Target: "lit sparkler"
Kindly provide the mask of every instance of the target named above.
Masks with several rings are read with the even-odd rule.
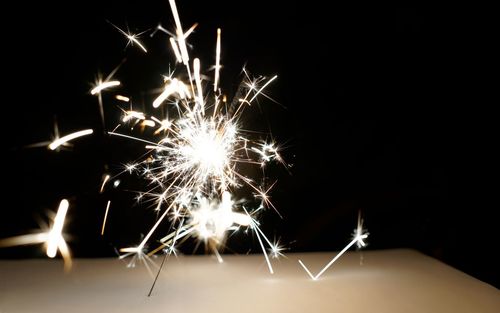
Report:
[[[328,269],[349,249],[355,244],[356,244],[359,249],[363,247],[367,244],[363,241],[368,237],[369,233],[363,228],[363,221],[360,213],[358,216],[358,222],[357,227],[354,231],[352,235],[352,239],[345,248],[338,253],[318,274],[314,275],[311,272],[301,260],[298,261],[303,268],[311,278],[312,280],[316,280]]]
[[[146,144],[148,154],[145,160],[127,165],[126,171],[142,173],[144,178],[149,182],[149,190],[141,193],[141,198],[149,198],[153,203],[159,218],[137,246],[119,249],[125,256],[134,255],[136,259],[142,259],[161,250],[168,252],[175,251],[175,245],[190,237],[204,243],[206,247],[216,255],[219,262],[223,261],[217,249],[224,247],[228,232],[244,228],[250,229],[258,240],[270,272],[274,273],[269,256],[276,258],[281,255],[282,248],[268,239],[260,228],[256,216],[256,210],[247,210],[244,206],[244,201],[236,199],[235,192],[245,186],[254,192],[254,197],[261,202],[258,210],[267,207],[277,210],[270,201],[269,192],[274,185],[260,185],[240,171],[240,164],[244,163],[261,167],[268,162],[277,161],[283,163],[276,144],[250,138],[251,133],[243,130],[240,119],[245,107],[250,106],[272,81],[278,77],[251,79],[247,71],[237,94],[243,96],[228,103],[220,90],[221,48],[221,30],[217,28],[215,67],[213,87],[207,88],[206,76],[202,75],[202,63],[199,58],[189,58],[186,39],[198,24],[194,24],[187,32],[183,30],[174,0],[169,0],[176,27],[175,32],[170,32],[160,25],[155,29],[170,35],[169,42],[177,61],[185,67],[188,80],[184,80],[179,76],[170,75],[164,78],[162,91],[152,102],[153,110],[161,107],[171,114],[167,120],[131,109],[123,112],[122,123],[151,128],[157,139],[147,139],[127,134],[117,130],[109,131],[109,135],[132,139]],[[173,231],[162,237],[159,248],[147,252],[147,245],[161,224],[169,221]],[[132,41],[131,35],[118,29]]]
[[[221,29],[217,29],[214,83],[208,87],[207,76],[202,75],[202,63],[199,58],[189,58],[187,38],[196,29],[196,23],[188,31],[183,30],[174,0],[169,0],[176,27],[175,32],[169,32],[160,25],[157,29],[170,35],[169,41],[177,62],[185,67],[188,79],[171,74],[163,79],[163,89],[152,103],[153,110],[160,107],[170,115],[165,119],[144,112],[133,110],[131,98],[122,94],[115,95],[116,100],[130,103],[130,109],[124,111],[120,124],[107,134],[137,141],[146,144],[147,156],[144,160],[126,165],[125,172],[140,172],[150,186],[148,190],[141,193],[140,198],[146,197],[154,202],[158,218],[138,246],[119,249],[122,257],[133,256],[132,265],[134,260],[148,261],[148,256],[162,250],[168,255],[176,252],[176,246],[189,238],[194,238],[215,254],[219,262],[224,262],[218,250],[224,247],[228,233],[237,231],[241,228],[249,229],[257,238],[265,258],[270,273],[274,272],[270,259],[282,256],[283,248],[266,237],[257,220],[257,213],[265,208],[272,208],[277,212],[268,195],[276,182],[269,185],[257,183],[240,170],[240,164],[247,164],[259,167],[274,161],[284,163],[275,144],[251,137],[254,133],[242,129],[241,118],[245,107],[252,105],[259,95],[264,95],[264,89],[278,77],[252,79],[246,70],[235,99],[229,103],[220,88],[221,52]],[[68,202],[63,199],[51,232],[17,237],[0,243],[30,244],[43,242],[47,243],[47,255],[53,258],[58,249],[69,264],[69,252],[61,233]],[[98,97],[100,114],[104,127],[104,113],[101,93],[122,84],[119,80],[111,80],[121,64],[104,79],[98,78],[90,94]],[[153,129],[154,139],[138,137],[117,130],[124,124]],[[172,231],[159,240],[159,247],[148,252],[148,243],[163,222],[169,222]],[[93,129],[86,129],[55,139],[48,147],[53,150],[73,139],[92,134]],[[236,190],[252,190],[254,198],[261,203],[256,210],[247,209],[248,202],[237,199]],[[137,36],[112,25],[132,43],[147,52],[143,44],[137,40]],[[110,204],[108,200],[100,234],[104,234]],[[102,194],[110,176],[106,174],[99,190]]]

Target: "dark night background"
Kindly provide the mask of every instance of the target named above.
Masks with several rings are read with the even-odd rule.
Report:
[[[267,90],[282,106],[262,99],[259,107],[246,111],[245,124],[253,129],[264,131],[271,129],[274,137],[286,146],[283,155],[292,166],[289,173],[277,164],[269,168],[269,177],[279,179],[271,197],[285,219],[269,211],[263,218],[263,230],[271,237],[280,238],[293,251],[338,251],[346,245],[356,224],[357,210],[362,210],[370,235],[368,249],[412,248],[439,259],[486,282],[499,286],[494,239],[484,240],[495,233],[495,224],[488,207],[481,205],[472,192],[475,181],[469,178],[473,152],[463,142],[463,134],[480,122],[470,118],[463,120],[457,116],[457,100],[463,93],[458,77],[469,64],[460,42],[474,35],[466,19],[444,11],[408,8],[335,8],[318,1],[307,1],[307,8],[293,3],[196,1],[177,1],[185,29],[195,22],[201,23],[189,40],[194,46],[190,56],[201,58],[203,67],[214,63],[215,30],[222,26],[222,85],[231,95],[238,84],[241,67],[245,64],[254,75],[280,76]],[[140,181],[135,176],[123,175],[120,187],[99,195],[98,188],[107,164],[109,173],[118,173],[123,164],[142,155],[142,145],[102,135],[97,100],[88,93],[98,71],[106,75],[126,57],[127,61],[115,76],[125,85],[119,93],[133,96],[136,108],[149,107],[153,96],[149,91],[161,86],[161,74],[167,73],[174,60],[167,44],[167,36],[160,33],[151,39],[147,33],[140,37],[150,52],[146,55],[136,47],[125,48],[126,40],[106,20],[135,32],[152,29],[159,23],[172,31],[174,24],[167,1],[117,1],[113,0],[42,4],[17,3],[2,11],[10,18],[2,20],[2,67],[3,201],[0,217],[0,238],[23,234],[38,227],[37,218],[46,219],[46,211],[55,210],[61,198],[71,199],[65,231],[72,236],[70,246],[75,257],[115,256],[114,248],[137,244],[155,218],[154,214],[133,202],[134,194],[128,191],[140,189]],[[86,128],[94,128],[97,135],[76,140],[71,151],[51,152],[44,148],[24,148],[29,144],[50,140],[55,116],[62,134]],[[44,256],[38,247],[0,248],[0,258],[35,257]],[[109,127],[116,124],[120,115],[117,102],[109,92],[104,98],[106,120]],[[233,239],[229,244],[236,252],[259,251],[255,241],[245,239],[240,243]],[[105,237],[99,235],[107,199],[113,200]]]

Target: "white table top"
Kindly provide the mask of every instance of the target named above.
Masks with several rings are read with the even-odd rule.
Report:
[[[125,263],[116,259],[76,259],[71,273],[64,273],[61,261],[40,259],[32,260],[0,260],[0,313],[21,312],[182,312],[299,312],[303,313],[322,312],[489,312],[500,313],[500,294],[499,290],[431,258],[412,250],[382,250],[345,253],[318,281],[312,281],[298,263],[298,259],[303,260],[313,273],[317,273],[336,253],[325,253],[288,254],[286,259],[273,260],[275,275],[269,274],[263,255],[233,256],[224,256],[224,263],[218,264],[213,256],[182,256],[177,259],[171,257],[165,264],[151,297],[146,297],[153,279],[143,265],[138,264],[135,268],[127,268]],[[158,266],[161,261],[159,256],[153,260]],[[362,254],[363,264],[359,265]]]

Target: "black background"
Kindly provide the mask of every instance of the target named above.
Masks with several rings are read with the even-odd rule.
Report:
[[[469,15],[419,8],[342,8],[311,1],[303,5],[290,3],[186,1],[177,3],[185,29],[195,22],[201,23],[189,40],[194,46],[190,56],[200,57],[203,67],[214,63],[215,29],[222,26],[222,85],[231,95],[237,86],[243,64],[255,75],[280,76],[267,90],[281,105],[261,99],[260,106],[246,112],[245,126],[260,131],[271,130],[274,138],[284,144],[283,156],[292,166],[290,172],[277,165],[268,169],[268,176],[279,180],[271,195],[284,220],[271,211],[264,215],[262,229],[273,238],[279,238],[293,251],[340,250],[348,241],[355,225],[358,210],[362,210],[370,236],[368,249],[413,248],[443,261],[478,278],[498,286],[498,272],[495,266],[494,221],[490,209],[479,203],[472,191],[476,182],[469,176],[474,148],[467,146],[464,134],[482,122],[458,114],[463,91],[459,78],[470,64],[464,40],[474,36]],[[46,219],[47,210],[55,210],[61,198],[69,198],[71,203],[66,231],[72,238],[70,245],[76,257],[115,256],[114,248],[137,244],[156,216],[146,207],[134,205],[132,190],[143,188],[139,179],[124,174],[121,186],[98,194],[103,172],[117,174],[124,164],[142,155],[142,145],[102,135],[97,100],[88,93],[99,71],[106,75],[126,57],[126,61],[115,76],[125,85],[119,93],[133,95],[137,108],[148,107],[153,95],[150,91],[161,86],[161,77],[174,63],[165,35],[160,33],[151,39],[148,32],[140,37],[151,52],[146,55],[136,47],[125,48],[126,40],[106,20],[135,32],[153,29],[159,22],[171,31],[175,28],[167,0],[161,1],[76,1],[71,3],[31,4],[21,2],[3,10],[7,16],[2,21],[2,89],[3,203],[0,218],[0,237],[19,235],[38,227],[37,219]],[[44,148],[25,148],[30,144],[51,139],[55,117],[62,134],[86,128],[96,129],[96,135],[78,140],[70,151],[51,152]],[[0,258],[44,256],[38,247],[17,247],[0,250]],[[118,103],[109,95],[104,97],[107,126],[112,127],[119,119]],[[235,252],[259,251],[256,242],[240,236],[229,242]],[[113,200],[105,237],[98,236],[107,199]]]

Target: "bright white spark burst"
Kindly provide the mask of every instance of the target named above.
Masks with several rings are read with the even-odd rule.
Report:
[[[170,221],[174,230],[160,240],[161,246],[146,255],[151,255],[163,249],[168,253],[175,250],[175,244],[185,237],[192,237],[202,242],[223,262],[218,250],[224,246],[229,231],[237,231],[241,226],[250,229],[256,235],[266,259],[269,271],[274,273],[269,257],[276,258],[282,255],[283,248],[269,240],[260,229],[255,216],[256,211],[247,211],[243,206],[243,201],[236,200],[235,191],[245,186],[254,193],[256,199],[261,201],[259,208],[270,207],[276,210],[269,200],[269,192],[273,185],[260,185],[240,171],[240,164],[244,163],[260,167],[271,161],[283,162],[276,144],[249,138],[250,133],[243,130],[240,119],[245,107],[250,106],[264,90],[277,77],[252,79],[244,69],[245,76],[236,95],[242,95],[230,103],[226,103],[226,96],[219,90],[221,30],[217,29],[215,71],[211,89],[205,75],[201,75],[202,64],[199,58],[190,59],[188,52],[186,40],[197,24],[190,28],[187,32],[183,31],[175,2],[170,0],[176,27],[175,32],[168,32],[159,25],[158,29],[170,35],[169,41],[177,61],[185,66],[188,80],[170,75],[164,79],[162,91],[152,103],[153,110],[162,107],[171,114],[168,119],[163,119],[130,109],[124,112],[122,122],[131,126],[139,125],[151,128],[158,139],[149,140],[110,130],[109,135],[132,139],[145,143],[149,154],[145,160],[127,165],[125,171],[142,173],[144,178],[149,181],[150,189],[140,194],[140,199],[147,198],[154,201],[159,217],[138,246],[120,249],[126,255],[134,254],[137,259],[145,259],[147,245],[153,234],[164,221]],[[135,40],[136,36],[117,29],[132,42],[144,47]],[[120,100],[129,98],[120,94]]]
[[[175,118],[162,119],[132,109],[131,98],[122,94],[115,95],[116,100],[130,103],[130,110],[123,110],[122,124],[140,125],[143,132],[147,126],[158,139],[148,140],[114,131],[122,125],[119,125],[108,134],[146,143],[148,157],[143,161],[126,165],[125,172],[141,172],[152,188],[139,194],[138,199],[148,198],[153,200],[159,217],[138,246],[121,249],[121,258],[132,255],[131,267],[136,260],[149,261],[147,257],[161,250],[168,254],[175,253],[177,244],[181,238],[192,237],[204,243],[216,256],[220,263],[224,261],[217,250],[224,247],[228,232],[234,232],[243,227],[251,230],[255,235],[264,254],[270,273],[274,272],[270,259],[282,256],[283,247],[267,238],[260,227],[255,215],[264,208],[269,206],[278,212],[270,200],[269,193],[276,182],[269,185],[256,183],[239,170],[241,163],[262,167],[269,162],[276,161],[284,164],[276,144],[248,137],[251,133],[243,130],[240,120],[245,108],[252,105],[259,95],[264,95],[264,89],[278,77],[251,79],[247,71],[243,70],[244,78],[234,100],[228,104],[226,95],[220,90],[221,48],[221,29],[217,29],[215,68],[213,87],[208,87],[206,94],[203,88],[209,86],[206,76],[201,75],[202,64],[199,58],[192,59],[192,70],[186,40],[196,27],[196,23],[184,33],[174,0],[169,0],[176,26],[175,33],[170,33],[159,25],[158,29],[170,35],[169,42],[178,63],[185,65],[188,80],[170,75],[165,77],[163,90],[152,103],[153,110],[166,105],[165,111],[174,113]],[[0,246],[41,243],[47,243],[47,256],[52,257],[60,250],[66,264],[70,264],[69,250],[62,236],[62,229],[69,202],[63,199],[51,230],[43,233],[15,237],[0,241]],[[98,78],[90,93],[98,98],[101,119],[104,127],[104,113],[101,92],[122,85],[119,80],[111,80],[121,64],[104,79]],[[148,253],[147,244],[163,220],[170,220],[173,231],[160,240],[161,245]],[[244,200],[237,200],[233,192],[246,186],[246,190],[252,190],[254,197],[261,202],[257,210],[248,210],[243,206]],[[52,151],[74,139],[92,134],[93,129],[85,129],[56,139],[48,145]],[[137,46],[147,53],[143,44],[137,39],[139,35],[132,34],[112,25],[129,40],[128,44]],[[104,232],[110,205],[108,200],[101,230],[101,236]],[[106,175],[100,187],[101,194],[110,177]],[[115,180],[115,188],[120,181]]]

